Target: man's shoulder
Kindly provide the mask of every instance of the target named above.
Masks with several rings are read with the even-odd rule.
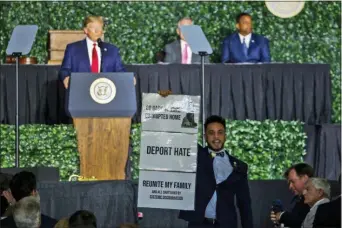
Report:
[[[68,44],[67,47],[71,48],[76,47],[77,47],[84,44],[85,42],[84,38],[83,40],[76,41]]]
[[[264,36],[259,34],[258,34],[253,33],[253,39],[257,40],[259,42],[264,42],[269,40]]]
[[[226,42],[231,40],[238,34],[235,32],[233,33],[232,33],[225,37],[224,40]]]
[[[232,163],[233,168],[239,170],[239,171],[244,173],[248,173],[248,164],[245,162],[231,155],[229,155],[230,159]]]
[[[103,43],[103,47],[109,50],[110,51],[117,51],[120,49],[115,45],[110,43],[104,42]]]
[[[180,41],[179,40],[175,40],[175,41],[169,43],[165,45],[165,48],[172,48],[178,45],[179,45]]]

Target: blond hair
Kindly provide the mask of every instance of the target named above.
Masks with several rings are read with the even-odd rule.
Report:
[[[88,24],[94,22],[98,22],[102,24],[103,26],[104,22],[103,17],[101,16],[96,16],[90,15],[92,16],[88,16],[84,19],[83,23],[83,27],[86,28]]]
[[[29,196],[23,198],[14,205],[13,210],[13,216],[15,223],[18,228],[38,228],[40,225],[41,220],[40,205],[39,199],[36,198],[38,197],[33,196]]]

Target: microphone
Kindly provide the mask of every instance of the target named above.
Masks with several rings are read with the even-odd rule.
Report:
[[[278,200],[274,200],[272,204],[272,209],[271,209],[275,214],[283,211],[283,205],[281,200],[277,199]],[[281,225],[277,222],[274,223],[274,228],[280,227],[278,226]]]
[[[103,52],[106,52],[107,50],[107,49],[103,47],[103,42],[100,37],[99,39],[98,37],[97,42],[99,47],[101,51],[101,61],[100,72],[103,72]]]

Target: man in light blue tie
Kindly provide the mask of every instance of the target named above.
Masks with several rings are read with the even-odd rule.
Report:
[[[205,135],[208,147],[203,148],[199,146],[198,151],[195,203],[195,211],[181,211],[179,217],[189,222],[189,228],[207,228],[211,227],[234,228],[238,228],[237,217],[234,200],[236,198],[240,214],[242,227],[245,228],[253,228],[253,224],[250,195],[247,177],[247,172],[248,168],[247,164],[230,155],[224,148],[224,144],[226,139],[226,127],[225,120],[219,116],[210,116],[205,123]]]
[[[270,62],[271,60],[270,52],[269,47],[269,43],[268,39],[260,35],[252,33],[252,16],[246,13],[242,13],[237,16],[236,21],[236,26],[237,32],[230,35],[224,39],[222,47],[222,52],[221,61],[224,63],[234,63],[249,62],[253,63],[262,62]]]

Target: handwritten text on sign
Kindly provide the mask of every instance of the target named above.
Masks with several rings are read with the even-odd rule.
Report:
[[[191,133],[196,134],[198,129],[199,110],[200,104],[200,96],[176,95],[170,95],[166,97],[162,97],[158,94],[148,94],[144,93],[142,101],[142,112],[141,116],[142,128],[143,131],[157,131],[178,132]]]
[[[142,169],[157,170],[169,171],[173,171],[196,172],[197,144],[197,135],[193,134],[170,133],[164,132],[150,132],[143,131],[141,134],[140,167],[138,168]]]

